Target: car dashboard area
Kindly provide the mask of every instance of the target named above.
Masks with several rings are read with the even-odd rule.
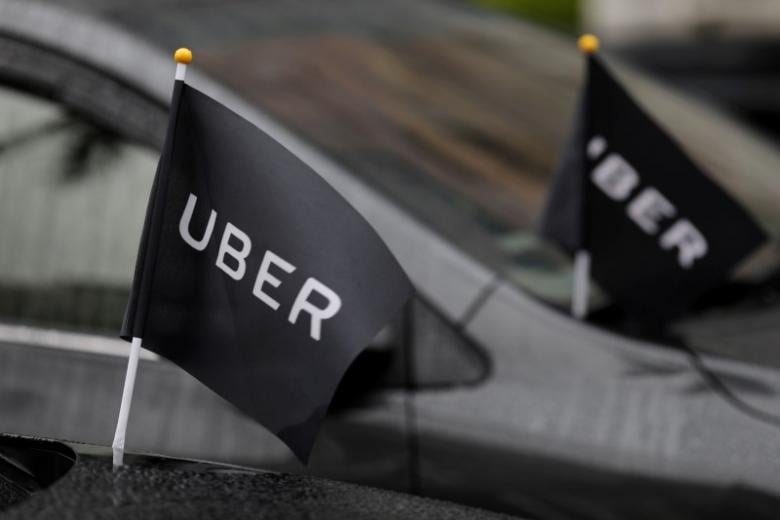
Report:
[[[147,455],[128,455],[125,466],[117,468],[112,465],[110,448],[55,442],[0,434],[0,516],[4,519],[54,518],[58,519],[119,518],[171,519],[176,518],[261,518],[275,519],[304,518],[336,519],[345,518],[398,518],[498,519],[504,516],[459,505],[307,476],[266,472],[233,466]]]

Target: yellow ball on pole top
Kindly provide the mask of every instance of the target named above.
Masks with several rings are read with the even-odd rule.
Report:
[[[595,54],[599,49],[599,39],[595,35],[591,34],[584,34],[579,38],[578,43],[579,50],[584,54],[588,55]]]
[[[192,61],[193,55],[190,49],[186,48],[180,48],[175,51],[174,55],[174,59],[176,63],[185,65],[189,65]]]

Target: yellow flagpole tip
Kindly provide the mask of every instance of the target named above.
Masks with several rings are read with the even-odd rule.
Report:
[[[595,35],[591,34],[584,34],[579,38],[578,43],[578,47],[580,51],[584,54],[595,54],[599,49],[599,39]]]
[[[175,62],[180,64],[189,65],[192,61],[193,55],[190,49],[186,48],[178,48],[174,54],[174,58]]]

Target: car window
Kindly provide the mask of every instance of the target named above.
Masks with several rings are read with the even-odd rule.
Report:
[[[570,301],[571,261],[557,249],[537,239],[536,228],[556,162],[572,122],[583,62],[573,42],[528,26],[482,20],[477,28],[454,21],[425,35],[383,35],[370,38],[314,34],[296,38],[258,40],[254,50],[264,56],[264,73],[254,77],[252,100],[456,245],[540,299],[566,312]],[[780,235],[780,219],[773,203],[780,195],[780,153],[771,145],[710,107],[680,95],[635,73],[605,54],[635,96],[707,172],[749,210],[772,236]],[[706,297],[685,323],[684,334],[699,337],[706,349],[725,352],[720,341],[710,341],[701,334],[709,325],[698,319],[716,309],[716,319],[729,321],[735,332],[746,326],[739,307],[747,301],[777,309],[777,283],[772,281],[780,263],[780,248],[769,245],[739,269],[728,286]],[[597,322],[633,335],[638,331],[596,287],[591,307]],[[231,81],[230,60],[222,56],[205,67]],[[767,319],[767,327],[780,333],[780,320]]]
[[[146,199],[156,164],[156,154],[150,147],[129,141],[52,101],[13,89],[0,87],[0,245],[0,320],[69,329],[115,334],[120,326],[133,269],[136,249],[146,206]]]

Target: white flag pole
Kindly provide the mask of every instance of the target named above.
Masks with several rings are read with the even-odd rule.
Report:
[[[590,253],[585,250],[580,250],[576,252],[574,264],[573,285],[571,312],[574,317],[581,320],[586,317],[588,310],[589,284],[590,280]]]
[[[112,445],[114,466],[123,466],[125,442],[128,420],[133,396],[142,339],[138,337],[133,337],[130,349],[120,409],[114,439]],[[192,62],[192,52],[188,49],[182,48],[175,51],[174,58],[177,64],[175,75],[175,80],[184,81],[188,64]]]
[[[588,312],[588,307],[590,276],[591,259],[589,251],[585,249],[581,249],[576,252],[574,261],[573,284],[572,290],[571,311],[572,315],[577,319],[581,320],[585,318]],[[583,55],[591,55],[596,53],[599,48],[599,42],[598,38],[591,34],[583,34],[578,41],[578,48]],[[587,218],[584,211],[580,218]],[[582,193],[583,198],[586,193]]]
[[[141,338],[133,337],[129,354],[125,380],[119,414],[114,438],[112,446],[113,450],[113,462],[114,466],[121,466],[123,462],[126,432],[127,428],[129,414],[132,401],[141,346]]]

